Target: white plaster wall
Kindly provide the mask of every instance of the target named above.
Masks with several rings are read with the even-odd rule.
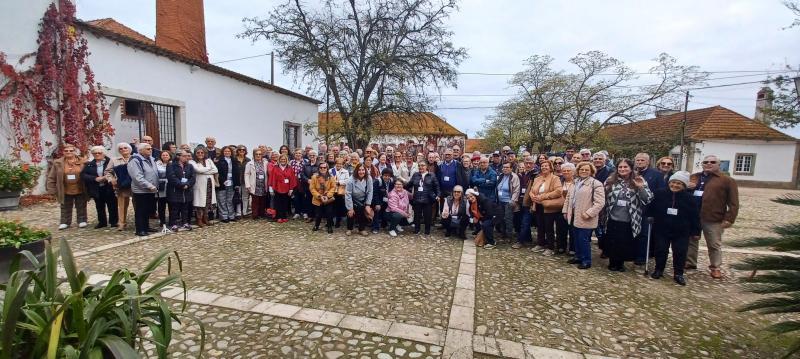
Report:
[[[7,57],[7,61],[18,69],[26,69],[34,63],[36,59],[30,58],[21,65],[17,64],[21,56],[36,51],[38,46],[36,42],[38,35],[39,25],[44,14],[52,0],[2,0],[0,3],[0,49]]]
[[[91,53],[89,61],[96,75],[97,81],[105,87],[183,103],[183,107],[186,129],[185,134],[179,133],[179,142],[202,142],[206,136],[215,136],[218,144],[244,144],[250,148],[262,143],[274,147],[283,145],[283,122],[308,123],[317,119],[317,105],[227,77],[147,52],[135,49],[89,33],[85,32]],[[313,136],[303,136],[302,145],[313,143]]]
[[[771,142],[763,141],[732,141],[716,140],[712,141],[704,141],[696,145],[693,167],[695,172],[702,170],[701,161],[705,155],[717,155],[721,161],[730,161],[730,173],[733,178],[741,180],[787,182],[792,181],[792,175],[797,143],[785,141],[775,141]],[[735,159],[737,153],[756,153],[754,175],[746,176],[734,174]]]

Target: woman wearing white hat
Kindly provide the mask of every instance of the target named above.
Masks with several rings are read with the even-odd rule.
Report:
[[[663,188],[654,192],[654,198],[648,209],[648,216],[654,218],[653,231],[653,244],[655,245],[656,267],[650,278],[661,279],[666,263],[668,251],[671,245],[673,256],[673,271],[674,281],[680,285],[686,285],[684,270],[690,237],[699,237],[701,231],[699,214],[693,200],[691,193],[686,191],[689,181],[690,174],[685,171],[678,171],[669,178],[668,188]]]

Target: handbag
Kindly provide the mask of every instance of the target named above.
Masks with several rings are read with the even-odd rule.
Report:
[[[117,178],[117,187],[121,189],[127,189],[131,187],[132,180],[128,172],[127,164],[116,165],[113,169],[115,174]]]
[[[475,244],[475,246],[480,247],[484,246],[486,242],[486,239],[483,230],[481,230],[476,236],[474,240]]]

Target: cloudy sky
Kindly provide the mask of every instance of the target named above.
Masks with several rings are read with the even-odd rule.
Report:
[[[703,71],[720,72],[711,75],[710,85],[757,81],[784,70],[787,65],[797,68],[800,63],[800,28],[782,30],[794,20],[780,0],[677,0],[663,1],[615,0],[598,1],[594,0],[464,0],[448,22],[455,33],[453,42],[468,49],[469,57],[458,70],[465,73],[478,72],[498,75],[460,75],[458,88],[442,88],[436,112],[458,128],[473,137],[493,108],[514,93],[507,83],[510,77],[504,74],[520,71],[524,60],[533,54],[550,55],[556,59],[555,68],[572,71],[568,59],[581,52],[600,50],[623,61],[637,71],[648,71],[658,53],[665,52],[677,58],[680,64],[699,66]],[[254,44],[234,36],[243,30],[241,19],[246,16],[265,16],[280,0],[205,0],[207,44],[210,63],[269,53],[272,45],[263,41]],[[79,18],[86,20],[110,17],[152,38],[155,33],[155,0],[77,0]],[[689,109],[722,105],[752,118],[759,84],[746,85],[696,91],[692,93]],[[218,64],[232,70],[263,80],[269,80],[269,56]],[[282,74],[278,66],[276,73],[276,85],[305,93],[306,85],[295,83],[291,75]],[[638,83],[650,83],[654,80],[643,74]],[[800,138],[800,127],[785,131]]]

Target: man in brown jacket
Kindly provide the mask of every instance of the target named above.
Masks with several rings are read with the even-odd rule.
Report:
[[[699,208],[702,231],[707,244],[710,262],[709,268],[711,276],[717,279],[723,277],[720,268],[722,261],[722,236],[724,229],[731,227],[737,217],[739,208],[738,189],[735,180],[720,172],[720,159],[715,155],[704,156],[702,163],[703,171],[692,175],[688,188],[693,191],[695,201]],[[699,237],[690,238],[686,268],[696,270],[699,245]]]

